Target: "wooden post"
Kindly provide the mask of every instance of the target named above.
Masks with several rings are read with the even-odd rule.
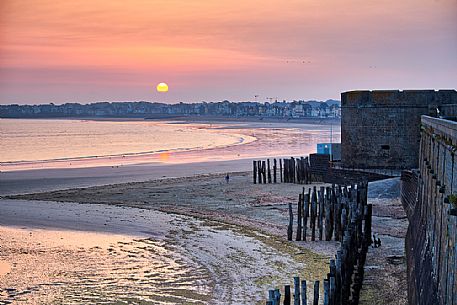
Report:
[[[301,296],[302,304],[306,305],[307,303],[307,284],[306,280],[302,280],[301,283]]]
[[[299,277],[294,277],[294,305],[300,305],[300,281]]]
[[[323,199],[324,200],[325,218],[325,239],[326,241],[330,241],[331,239],[331,219],[332,217],[331,212],[330,201],[328,197],[328,190],[327,188],[326,193]]]
[[[319,281],[315,281],[314,284],[314,292],[313,305],[318,305],[319,299]]]
[[[302,194],[299,194],[299,197],[297,209],[297,228],[296,239],[297,241],[301,241],[302,239],[302,218],[303,213],[302,209],[303,207],[301,203],[302,203]]]
[[[257,162],[255,161],[253,161],[253,183],[256,184],[257,182]]]
[[[310,202],[309,194],[304,194],[304,200],[303,198],[304,207],[304,211],[303,216],[304,214],[303,234],[303,240],[307,241],[307,230],[309,214],[309,200]]]
[[[273,182],[276,183],[277,183],[277,162],[276,158],[274,159],[273,160]]]
[[[270,289],[269,292],[269,298],[268,300],[270,301],[272,305],[274,305],[275,300],[274,299],[275,297],[274,290]]]
[[[274,304],[276,305],[280,305],[281,295],[280,291],[278,290],[280,289],[275,289],[274,292]]]
[[[324,285],[324,300],[323,304],[325,305],[329,305],[329,281],[328,279],[324,279],[323,283]]]
[[[258,177],[258,183],[261,184],[262,182],[262,170],[261,161],[259,161],[261,160],[257,161]]]
[[[317,200],[316,187],[314,187],[313,190],[311,201],[311,240],[314,241],[315,241],[315,236],[317,209]]]
[[[341,213],[340,226],[342,228],[346,228],[347,224],[347,212],[345,208],[343,208]]]
[[[292,241],[293,227],[293,218],[292,203],[289,203],[289,223],[288,227],[287,234],[288,241]]]
[[[268,183],[272,183],[271,167],[270,166],[270,159],[267,159],[267,166],[268,174],[267,172],[268,178]]]
[[[282,159],[279,159],[280,167],[280,182],[283,182],[283,164]]]
[[[307,156],[305,159],[305,181],[306,179],[305,183],[308,184],[312,183],[311,182],[310,170],[309,165],[309,159]]]
[[[324,201],[324,191],[325,189],[322,185],[320,188],[319,196],[318,201],[319,199],[319,217],[318,221],[319,231],[319,240],[322,240],[323,236],[323,227]]]
[[[291,161],[291,182],[294,183],[295,183],[296,179],[295,178],[295,160],[292,156]]]
[[[267,183],[266,174],[266,161],[262,161],[262,167],[263,183],[265,184]]]
[[[336,305],[341,305],[341,289],[342,269],[342,251],[338,249],[336,257],[336,267],[335,286],[335,292],[333,302]]]
[[[329,280],[329,305],[335,305],[335,295],[336,291],[335,282],[335,276],[331,276]]]
[[[290,285],[285,285],[284,289],[285,287],[284,303],[282,304],[287,305],[291,305],[291,289]]]

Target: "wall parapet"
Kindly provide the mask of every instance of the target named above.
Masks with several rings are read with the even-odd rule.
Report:
[[[457,304],[457,237],[457,216],[450,215],[451,205],[447,199],[452,194],[457,194],[457,159],[455,155],[457,151],[457,122],[425,116],[421,116],[421,138],[419,156],[419,175],[418,173],[416,200],[411,199],[412,194],[402,194],[402,203],[407,210],[410,222],[406,239],[406,247],[408,267],[408,295],[410,304]],[[414,177],[410,177],[405,181],[411,185],[402,186],[402,192],[411,191],[411,187],[414,183]]]

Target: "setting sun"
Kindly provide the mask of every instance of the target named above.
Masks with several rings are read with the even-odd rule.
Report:
[[[168,92],[168,85],[165,83],[159,83],[157,86],[157,91],[160,92]]]

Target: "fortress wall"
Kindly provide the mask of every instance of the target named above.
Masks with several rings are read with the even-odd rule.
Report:
[[[448,104],[457,104],[457,92],[453,90],[405,90],[401,91],[395,90],[377,90],[373,91],[355,91],[345,92],[341,94],[342,106],[341,136],[342,140],[342,165],[347,168],[398,169],[408,169],[417,167],[418,151],[420,140],[420,115],[437,114],[437,108],[443,108],[442,112],[449,112],[456,108],[444,106]]]
[[[413,172],[402,176],[402,202],[407,212],[410,223],[406,239],[406,246],[408,273],[408,295],[410,304],[457,304],[457,216],[448,214],[452,206],[444,200],[451,194],[457,194],[457,158],[455,154],[457,150],[457,122],[422,116],[419,168],[419,172],[415,177]],[[418,187],[414,201],[412,197],[411,190],[415,184]]]

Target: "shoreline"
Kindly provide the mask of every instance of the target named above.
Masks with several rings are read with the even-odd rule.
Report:
[[[204,128],[209,132],[233,137],[237,139],[234,143],[206,148],[198,147],[182,150],[169,150],[153,152],[125,153],[119,153],[115,155],[75,157],[32,161],[21,161],[1,162],[0,167],[0,173],[25,170],[40,169],[76,168],[110,166],[125,166],[145,164],[173,164],[212,161],[233,161],[239,159],[245,159],[286,156],[291,154],[302,155],[315,151],[315,143],[329,141],[330,135],[330,129],[326,131],[328,124],[297,124],[285,122],[205,122],[174,122],[161,120],[160,122],[166,124],[190,124],[192,128]],[[339,139],[339,125],[335,127],[334,138]]]

